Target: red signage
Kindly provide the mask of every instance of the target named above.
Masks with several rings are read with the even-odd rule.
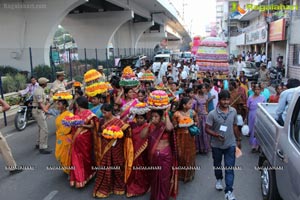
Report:
[[[285,40],[285,20],[284,18],[279,20],[278,20],[270,23],[269,40],[270,41],[278,41]]]

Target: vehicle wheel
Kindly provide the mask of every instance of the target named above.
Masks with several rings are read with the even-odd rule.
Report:
[[[261,187],[262,195],[264,200],[279,200],[281,199],[277,188],[275,171],[274,170],[270,170],[271,166],[267,160],[265,160],[262,165],[261,172]]]
[[[25,129],[27,125],[27,119],[25,115],[25,120],[23,120],[25,113],[21,112],[18,112],[15,117],[14,121],[15,127],[18,131],[21,131]]]

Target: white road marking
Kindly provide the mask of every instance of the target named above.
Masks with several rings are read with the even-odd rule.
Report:
[[[5,136],[6,139],[18,133],[11,133],[13,134],[9,134]]]
[[[59,191],[55,190],[51,192],[44,198],[42,199],[44,200],[50,200],[54,198],[54,197],[58,192]]]

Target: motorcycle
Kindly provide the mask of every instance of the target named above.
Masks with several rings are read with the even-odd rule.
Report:
[[[271,85],[277,85],[281,83],[282,82],[282,78],[283,78],[282,72],[279,68],[273,67],[271,68],[270,68],[269,72]]]
[[[22,97],[21,102],[21,104],[19,110],[18,110],[14,120],[15,128],[19,131],[21,131],[25,129],[29,121],[33,121],[34,119],[32,113],[32,106],[33,96],[31,95],[27,97]]]

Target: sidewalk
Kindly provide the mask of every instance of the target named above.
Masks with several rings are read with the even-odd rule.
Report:
[[[4,121],[4,113],[1,113],[0,116],[0,126],[1,132],[5,132],[4,130],[11,126],[14,127],[14,121],[15,115],[17,112],[19,108],[19,105],[14,105],[16,106],[11,106],[11,109],[5,112],[6,113],[7,125],[5,128]]]

